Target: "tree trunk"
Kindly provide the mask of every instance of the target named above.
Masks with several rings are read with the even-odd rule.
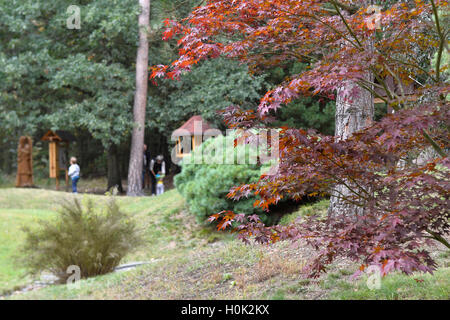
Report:
[[[150,29],[149,21],[150,7],[150,0],[138,0],[142,10],[139,16],[138,22],[139,26],[139,46],[137,50],[136,69],[136,89],[134,101],[133,113],[135,125],[133,129],[128,174],[128,181],[127,196],[139,196],[143,194],[142,185],[143,155],[143,150],[145,127],[145,118],[147,97],[148,79],[148,32]]]
[[[335,125],[335,136],[339,139],[345,140],[355,132],[363,129],[372,123],[374,116],[374,105],[372,93],[360,87],[355,83],[351,82],[347,82],[337,91]],[[331,194],[330,204],[328,213],[334,215],[345,215],[349,214],[358,215],[363,214],[364,208],[348,202],[343,199],[349,199],[356,195],[344,185],[340,185],[335,185]],[[344,96],[345,92],[353,92],[357,92],[356,96],[348,97]],[[373,81],[373,76],[367,73],[366,77],[368,81]],[[354,190],[350,183],[344,182]]]
[[[107,186],[107,190],[110,190],[111,188],[116,187],[118,192],[123,193],[122,181],[121,176],[120,163],[118,159],[118,154],[117,145],[112,144],[108,149],[107,174],[108,179]]]

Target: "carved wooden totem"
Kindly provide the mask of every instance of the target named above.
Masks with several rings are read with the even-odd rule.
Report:
[[[26,136],[22,136],[19,141],[18,152],[18,161],[16,183],[16,187],[33,187],[33,178],[32,155],[32,141],[31,137]]]

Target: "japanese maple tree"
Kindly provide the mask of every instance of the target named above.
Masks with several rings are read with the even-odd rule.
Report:
[[[306,217],[292,225],[265,227],[256,216],[246,217],[240,213],[224,212],[215,214],[209,219],[219,221],[218,229],[223,229],[238,221],[239,237],[246,241],[253,239],[262,243],[271,243],[281,240],[303,240],[317,249],[317,256],[310,266],[310,274],[317,277],[338,256],[344,256],[361,264],[360,271],[369,265],[379,265],[383,274],[394,270],[431,272],[437,267],[426,246],[436,240],[448,247],[449,213],[450,162],[448,158],[450,113],[448,99],[448,17],[443,14],[448,10],[448,0],[373,1],[267,0],[212,0],[195,10],[183,21],[168,21],[164,38],[179,37],[180,57],[169,66],[153,66],[151,77],[178,78],[201,60],[225,57],[243,62],[255,73],[293,61],[309,62],[310,69],[287,79],[277,87],[265,93],[256,111],[241,111],[238,106],[230,106],[224,114],[230,128],[247,128],[268,124],[272,113],[302,95],[322,95],[336,99],[336,131],[334,136],[325,136],[311,130],[282,128],[279,141],[280,159],[277,174],[262,176],[257,183],[234,187],[228,197],[238,200],[255,193],[261,198],[254,204],[265,209],[285,197],[299,199],[307,195],[331,195],[329,215]],[[377,122],[373,121],[374,98],[380,99],[393,111]],[[412,83],[416,86],[412,97],[403,89]],[[392,79],[394,85],[388,83],[387,79]]]

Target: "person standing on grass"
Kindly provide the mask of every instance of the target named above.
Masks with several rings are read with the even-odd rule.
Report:
[[[72,190],[74,194],[77,194],[77,184],[79,180],[80,176],[80,168],[78,164],[77,165],[77,160],[75,157],[71,157],[70,162],[71,165],[70,165],[68,174],[72,181]]]
[[[152,180],[152,195],[156,195],[156,188],[157,180],[155,172],[164,175],[166,174],[164,158],[163,155],[159,155],[155,158],[157,159],[152,159],[150,163],[150,169]]]
[[[160,170],[156,176],[157,182],[156,191],[156,195],[160,195],[164,193],[164,181],[163,183],[164,176]]]
[[[149,150],[148,149],[146,144],[144,144],[143,164],[142,181],[142,188],[144,189],[148,186],[150,186],[150,181],[149,183],[150,177],[150,171],[149,166],[150,168],[151,155]]]

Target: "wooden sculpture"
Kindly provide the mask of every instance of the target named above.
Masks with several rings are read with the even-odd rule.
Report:
[[[33,178],[32,155],[32,141],[31,137],[27,136],[22,136],[19,141],[18,152],[18,161],[16,183],[16,187],[33,187]]]

